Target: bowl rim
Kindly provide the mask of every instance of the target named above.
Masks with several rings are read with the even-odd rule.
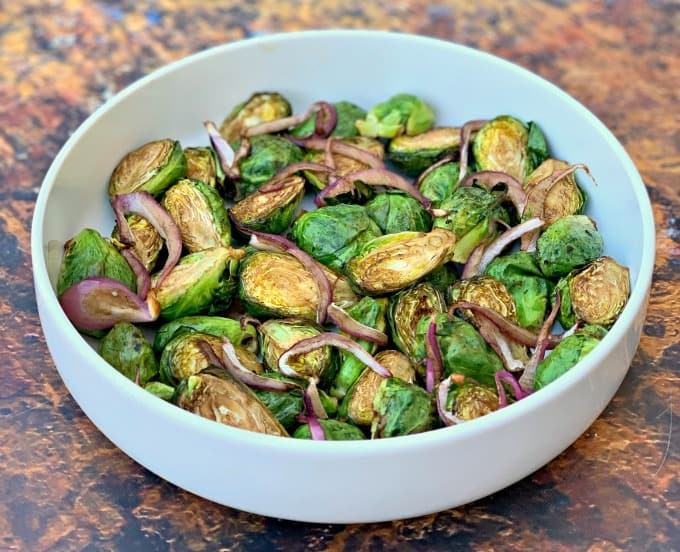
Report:
[[[41,306],[41,324],[43,316],[56,322],[60,331],[80,346],[87,361],[107,383],[169,421],[213,439],[223,439],[259,447],[274,448],[294,453],[322,455],[352,455],[374,456],[392,452],[434,447],[445,441],[461,441],[490,427],[505,427],[568,391],[584,379],[623,338],[639,313],[645,310],[653,273],[655,250],[655,228],[651,203],[640,174],[625,149],[608,128],[585,106],[551,82],[513,62],[472,47],[442,39],[392,31],[335,29],[284,32],[250,38],[211,47],[165,65],[127,86],[109,99],[86,118],[63,145],[50,166],[42,182],[35,205],[31,228],[31,250],[35,291]],[[463,424],[412,435],[375,440],[318,442],[266,435],[220,424],[185,411],[150,394],[108,365],[74,328],[62,310],[49,279],[45,247],[49,240],[44,239],[44,221],[50,195],[62,166],[77,142],[104,114],[148,84],[199,60],[235,53],[244,48],[277,46],[296,41],[316,40],[348,39],[355,40],[407,41],[415,45],[443,48],[507,67],[535,86],[544,88],[575,108],[606,141],[630,179],[643,224],[642,253],[639,272],[628,302],[620,317],[597,347],[555,383],[508,407]]]

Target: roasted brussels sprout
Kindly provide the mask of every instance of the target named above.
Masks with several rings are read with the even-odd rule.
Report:
[[[299,388],[285,391],[276,391],[252,388],[255,394],[260,400],[272,413],[287,431],[291,432],[298,426],[297,417],[304,412],[305,407],[303,398],[302,383]],[[290,382],[295,382],[295,380],[286,377],[278,373],[264,373],[264,377]]]
[[[413,176],[417,175],[444,156],[451,153],[460,146],[460,129],[449,127],[437,127],[413,136],[403,135],[393,138],[388,145],[388,157],[391,162],[404,173]]]
[[[216,190],[199,180],[182,179],[166,191],[162,199],[161,203],[171,216],[180,230],[183,246],[192,253],[219,246],[228,247],[231,242],[231,229],[228,214],[223,201]]]
[[[366,438],[363,432],[357,427],[348,423],[333,419],[320,419],[317,420],[323,431],[325,440],[361,440]],[[308,424],[305,423],[297,428],[293,434],[293,438],[304,439],[312,439],[311,432]]]
[[[365,208],[359,205],[339,204],[320,208],[304,214],[297,219],[292,227],[291,236],[298,246],[321,263],[337,271],[342,271],[348,260],[356,255],[361,247],[372,239],[381,235],[380,228],[369,216]]]
[[[335,108],[337,119],[336,125],[330,136],[347,137],[357,136],[358,132],[355,126],[355,122],[365,117],[366,111],[362,108],[348,101],[340,101],[332,104]],[[312,115],[301,124],[291,129],[290,134],[294,136],[307,136],[313,133],[315,126],[315,115]]]
[[[564,276],[573,270],[582,267],[598,258],[603,252],[603,240],[594,223],[590,218],[584,215],[569,215],[559,219],[544,231],[538,239],[537,246],[537,257],[539,265],[543,274],[550,278]]]
[[[183,149],[187,166],[186,173],[186,178],[194,180],[199,180],[212,188],[219,189],[225,176],[218,158],[214,150],[209,147],[191,147]]]
[[[572,172],[554,183],[545,196],[543,203],[543,210],[541,217],[547,227],[563,216],[581,214],[585,205],[586,195],[576,182],[574,174]],[[533,212],[532,205],[533,192],[538,183],[557,172],[567,168],[569,164],[560,160],[548,158],[532,172],[527,177],[523,184],[528,197],[528,201],[523,218],[530,218],[537,215]]]
[[[455,234],[443,228],[436,228],[429,232],[402,232],[378,237],[366,243],[356,255],[346,264],[346,272],[351,281],[367,294],[380,295],[398,291],[416,282],[449,260],[453,253],[456,242]]]
[[[143,386],[158,374],[158,364],[152,348],[141,330],[133,324],[127,323],[117,323],[100,341],[98,348],[99,355],[123,375]]]
[[[404,193],[398,192],[385,192],[376,195],[365,204],[366,212],[376,223],[384,234],[398,233],[403,231],[426,232],[430,230],[432,225],[431,217],[421,203],[414,198]]]
[[[432,429],[435,423],[435,407],[432,395],[417,385],[408,383],[398,378],[387,378],[382,381],[374,398],[374,409],[375,413],[371,429],[371,435],[375,438],[381,438],[418,433]]]
[[[435,122],[435,116],[433,108],[423,100],[413,95],[401,93],[393,96],[386,101],[372,107],[364,119],[356,121],[356,127],[362,136],[389,138],[393,138],[402,134],[413,136],[429,130]]]
[[[470,279],[461,280],[452,284],[448,291],[448,300],[450,304],[459,301],[463,301],[491,309],[497,312],[507,319],[513,322],[517,322],[516,311],[514,300],[502,282],[495,278],[490,276],[483,276]],[[474,315],[470,313],[466,317],[474,320]]]
[[[242,324],[238,320],[217,316],[196,315],[177,318],[162,325],[155,334],[153,349],[159,354],[173,337],[181,332],[199,332],[219,337],[227,337],[236,347],[240,347],[253,352],[257,352],[257,334],[255,328],[252,324]]]
[[[270,411],[247,386],[231,376],[225,371],[211,367],[187,378],[181,382],[177,389],[176,404],[186,410],[203,417],[227,425],[247,430],[278,436],[288,436],[287,431]]]
[[[499,405],[499,397],[494,389],[490,387],[481,385],[472,378],[461,376],[459,382],[454,380],[449,390],[447,398],[447,410],[451,411],[455,417],[463,421],[467,421],[478,418],[498,409]]]
[[[561,301],[558,319],[563,327],[567,328],[573,326],[577,320],[581,320],[588,324],[610,327],[615,321],[627,303],[630,292],[629,270],[610,257],[605,256],[598,259],[579,271],[569,274],[561,279],[556,286],[560,293]]]
[[[289,103],[281,94],[273,92],[262,92],[253,94],[248,100],[237,105],[225,119],[220,127],[220,133],[229,144],[238,140],[243,132],[250,127],[263,123],[286,117],[291,115],[291,107]]]
[[[157,397],[167,402],[171,402],[175,395],[175,387],[158,381],[149,381],[144,387],[145,390]]]
[[[161,306],[161,318],[167,320],[205,312],[218,313],[225,310],[229,305],[236,287],[234,279],[239,261],[245,253],[241,250],[223,247],[215,247],[184,256],[156,289],[157,299]]]
[[[147,271],[151,272],[155,266],[164,244],[163,239],[154,226],[145,218],[135,214],[126,217],[134,242],[130,248],[135,257],[143,264]],[[121,250],[128,247],[120,241],[119,229],[116,224],[112,233],[112,243]]]
[[[75,236],[67,241],[64,246],[65,251],[60,270],[57,283],[57,295],[61,296],[66,289],[86,278],[95,277],[106,277],[119,281],[133,291],[136,291],[136,277],[126,260],[114,245],[102,237],[95,229],[84,229]]]
[[[169,139],[165,139],[147,143],[128,153],[116,166],[110,178],[108,192],[111,197],[132,192],[145,191],[155,196],[159,196],[170,186],[186,174],[186,160],[180,142]]]
[[[423,177],[418,184],[419,191],[426,197],[431,200],[434,207],[439,207],[441,202],[451,197],[458,187],[459,182],[460,166],[457,162],[447,162],[435,168]]]
[[[422,282],[397,293],[390,298],[388,317],[392,339],[396,347],[411,359],[416,359],[415,350],[416,344],[415,339],[417,326],[422,317],[444,312],[445,308],[445,301],[440,291],[429,282]]]
[[[247,228],[258,231],[277,234],[282,234],[288,229],[301,202],[304,194],[305,182],[301,176],[292,176],[283,181],[275,190],[267,191],[257,190],[234,205],[231,209],[231,215],[238,223]]]

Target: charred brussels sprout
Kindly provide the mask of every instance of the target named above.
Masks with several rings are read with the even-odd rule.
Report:
[[[373,438],[381,438],[412,434],[426,431],[433,428],[435,423],[435,408],[432,395],[417,385],[408,383],[397,378],[387,378],[382,381],[374,398],[374,405],[375,415],[372,423],[371,434]]]
[[[584,215],[570,215],[561,218],[545,230],[538,239],[537,246],[537,258],[542,272],[549,278],[564,276],[573,270],[582,267],[598,258],[603,252],[603,240],[594,223],[590,218]]]
[[[252,193],[277,174],[281,170],[291,164],[302,160],[303,154],[301,149],[283,137],[272,135],[261,135],[248,138],[251,146],[249,155],[238,162],[240,173],[240,179],[236,182],[237,198],[242,198]]]
[[[445,310],[445,303],[442,294],[430,283],[424,282],[415,285],[400,292],[391,297],[388,317],[392,338],[396,347],[411,359],[416,359],[415,351],[416,345],[415,341],[416,329],[421,318],[432,314],[441,313]]]
[[[126,260],[115,246],[101,236],[95,229],[84,229],[64,244],[65,251],[60,270],[57,283],[57,295],[60,296],[68,288],[86,278],[95,277],[106,277],[119,281],[133,291],[136,291],[136,277]]]
[[[165,139],[147,143],[130,152],[118,163],[110,178],[108,190],[111,197],[132,192],[145,191],[155,196],[159,196],[170,186],[186,174],[186,160],[180,142],[173,140]]]
[[[217,313],[226,309],[230,303],[236,286],[234,280],[239,260],[245,253],[240,250],[223,247],[216,247],[184,256],[156,290],[158,302],[161,306],[161,319],[172,320],[184,316],[206,312]]]
[[[391,162],[404,173],[414,176],[420,173],[445,155],[451,153],[460,146],[460,129],[449,127],[437,127],[413,136],[399,136],[391,140],[388,147],[388,157]]]
[[[224,176],[220,163],[214,150],[208,147],[191,147],[183,149],[187,165],[186,174],[186,178],[194,180],[199,180],[211,187],[217,189],[221,186]]]
[[[465,263],[473,249],[491,235],[493,219],[499,219],[510,223],[508,214],[500,204],[503,196],[475,187],[461,187],[456,190],[450,198],[442,200],[439,207],[449,213],[433,219],[433,228],[444,228],[451,231],[455,234],[457,242],[453,254],[453,262]]]
[[[253,230],[270,233],[281,234],[287,230],[304,195],[305,183],[304,178],[297,176],[292,176],[284,181],[276,190],[267,191],[257,190],[234,205],[230,211],[233,218],[241,225]]]
[[[389,138],[393,138],[402,134],[413,136],[429,130],[435,122],[435,114],[431,106],[421,99],[413,95],[401,93],[393,96],[386,101],[372,107],[364,119],[356,121],[356,127],[362,136]]]
[[[379,295],[398,291],[416,282],[449,260],[453,253],[456,242],[455,235],[450,231],[440,228],[436,228],[429,232],[402,232],[375,238],[364,245],[357,255],[347,263],[346,272],[349,278],[366,294]]]
[[[366,438],[363,432],[357,427],[348,423],[333,419],[319,419],[318,422],[323,431],[325,440],[330,440],[334,441],[343,440],[361,440]],[[308,424],[303,424],[297,428],[293,434],[293,438],[304,439],[312,439],[311,432]]]
[[[516,315],[516,307],[512,297],[502,282],[491,276],[483,276],[470,279],[461,280],[453,284],[449,290],[449,302],[452,303],[459,301],[463,301],[491,309],[497,312],[507,319],[513,322],[517,322]],[[468,317],[474,319],[474,314]]]
[[[321,263],[337,271],[342,271],[348,260],[356,255],[361,247],[372,239],[381,235],[380,228],[369,216],[365,208],[358,205],[340,204],[320,208],[302,215],[293,224],[291,236],[298,246]]]
[[[365,117],[366,111],[362,108],[348,101],[340,101],[333,104],[336,112],[337,120],[335,127],[330,136],[345,137],[351,137],[356,136],[358,132],[355,126],[355,122]],[[310,135],[314,132],[316,115],[312,115],[301,124],[290,130],[290,135],[302,137]]]
[[[238,320],[217,316],[197,315],[199,316],[188,316],[177,318],[161,326],[156,333],[153,345],[154,350],[158,353],[162,351],[167,343],[176,335],[182,332],[199,332],[219,337],[226,337],[236,346],[255,352],[257,351],[257,334],[253,324],[242,325]]]
[[[227,211],[221,198],[216,190],[199,180],[182,179],[166,191],[161,203],[171,216],[180,230],[183,244],[186,249],[192,253],[219,246],[228,247],[231,242],[231,229]]]
[[[131,250],[134,255],[145,267],[150,272],[155,267],[156,263],[164,244],[163,239],[156,229],[146,218],[134,214],[126,217],[131,232],[134,240]],[[112,233],[112,243],[121,249],[128,247],[120,242],[119,230],[116,224]]]
[[[129,379],[137,382],[143,386],[158,374],[158,364],[151,346],[140,329],[129,323],[118,323],[103,337],[99,344],[98,353],[119,372]]]
[[[237,105],[225,119],[220,128],[220,133],[229,144],[237,141],[246,129],[261,123],[273,121],[291,115],[291,107],[289,103],[281,94],[273,92],[260,92],[252,95],[248,100]]]
[[[460,165],[456,162],[448,162],[435,168],[421,179],[418,184],[418,188],[421,193],[432,201],[434,207],[439,207],[441,202],[451,197],[458,187],[460,170]]]
[[[563,327],[567,328],[573,326],[577,320],[581,320],[588,324],[610,327],[616,320],[626,304],[630,293],[629,270],[609,257],[603,257],[591,263],[582,270],[564,277],[559,281],[557,287],[561,295],[560,313],[558,318]]]
[[[541,217],[547,227],[560,218],[569,215],[582,214],[586,198],[585,194],[576,182],[574,174],[572,172],[554,183],[545,196],[543,204],[543,212]],[[560,160],[549,158],[536,168],[526,179],[523,184],[528,197],[528,201],[523,218],[532,218],[532,201],[537,184],[559,171],[567,168],[569,164]]]
[[[246,385],[235,379],[223,370],[209,368],[184,380],[177,388],[176,404],[183,409],[211,420],[227,425],[251,431],[280,436],[288,436],[287,431],[269,410]]]
[[[368,214],[376,223],[384,234],[388,234],[406,231],[425,232],[430,230],[432,225],[431,217],[420,202],[408,195],[400,192],[385,192],[375,196],[364,205]]]
[[[303,413],[305,407],[303,397],[302,386],[297,389],[291,389],[287,391],[277,391],[252,388],[255,394],[260,400],[272,413],[288,432],[293,430],[299,425],[297,421],[297,416]],[[288,382],[294,382],[296,381],[277,373],[263,373],[265,377]]]
[[[447,410],[450,410],[454,416],[462,421],[467,421],[478,418],[498,409],[499,405],[499,398],[494,389],[481,385],[473,379],[461,376],[459,382],[454,380],[447,397]]]

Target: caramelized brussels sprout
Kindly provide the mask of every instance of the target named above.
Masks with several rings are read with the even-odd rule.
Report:
[[[460,129],[451,127],[437,127],[413,136],[403,135],[393,138],[388,145],[388,157],[391,162],[404,173],[413,176],[417,175],[444,156],[460,147]]]
[[[155,196],[159,196],[170,186],[186,174],[186,160],[180,142],[169,139],[165,139],[147,143],[132,151],[122,158],[112,173],[109,183],[108,192],[111,197],[132,192],[145,191]]]
[[[376,223],[384,234],[398,233],[403,231],[426,232],[430,230],[432,225],[431,217],[421,203],[411,196],[400,192],[385,192],[376,195],[365,204],[366,212]]]
[[[288,432],[293,431],[299,424],[296,417],[303,413],[305,408],[301,383],[300,388],[283,391],[277,391],[253,388],[252,390],[260,400],[272,413]],[[263,376],[273,379],[289,382],[295,382],[295,380],[286,377],[278,373],[264,373]]]
[[[413,95],[401,93],[393,96],[386,101],[372,107],[364,119],[356,121],[356,127],[362,136],[389,138],[393,138],[402,134],[413,136],[429,130],[435,122],[435,116],[433,108],[423,100]]]
[[[130,248],[135,257],[143,264],[147,271],[151,272],[155,266],[164,244],[163,239],[154,226],[145,218],[134,213],[133,214],[126,217],[134,242]],[[118,226],[116,225],[112,233],[112,243],[121,250],[129,246],[120,242],[120,238]]]
[[[574,174],[571,173],[557,181],[550,189],[544,199],[542,219],[547,227],[563,216],[578,214],[582,214],[586,198],[585,194],[576,182]],[[533,191],[538,183],[559,171],[567,168],[569,164],[560,160],[548,158],[527,177],[523,184],[529,200],[523,218],[531,218],[532,214],[531,201]]]
[[[498,409],[499,405],[499,398],[496,392],[493,388],[481,385],[473,379],[463,376],[460,383],[455,381],[452,384],[447,397],[447,409],[452,412],[455,417],[463,421],[467,421],[478,418]]]
[[[226,337],[237,347],[241,347],[252,352],[257,352],[257,334],[255,328],[252,324],[242,324],[238,320],[217,316],[196,315],[177,318],[162,325],[156,333],[153,345],[154,352],[160,353],[171,339],[180,332],[199,332],[219,337]]]
[[[564,276],[573,270],[582,267],[598,258],[603,252],[603,240],[594,223],[590,218],[584,215],[569,215],[559,219],[544,231],[538,239],[537,246],[537,257],[539,265],[543,274],[550,278]]]
[[[435,407],[432,395],[417,385],[408,383],[398,378],[386,378],[381,382],[374,399],[374,416],[371,429],[371,437],[376,438],[381,438],[412,434],[426,431],[433,428],[435,423]]]
[[[225,119],[220,127],[220,133],[229,144],[238,140],[245,129],[262,123],[268,122],[289,116],[292,112],[290,104],[281,94],[273,92],[262,92],[253,94],[248,100],[237,105]]]
[[[340,101],[332,104],[336,111],[337,121],[335,127],[330,136],[347,137],[357,136],[358,132],[355,126],[355,122],[365,117],[366,111],[362,108],[348,101]],[[315,124],[315,115],[312,115],[301,124],[291,129],[290,134],[294,136],[307,136],[314,132]]]
[[[421,179],[418,185],[419,191],[426,197],[432,201],[433,207],[439,207],[443,201],[451,197],[458,187],[459,182],[460,166],[457,162],[447,162],[435,168]]]
[[[246,197],[272,178],[281,170],[291,164],[302,160],[303,154],[301,149],[285,138],[274,135],[260,135],[249,138],[250,146],[250,154],[239,161],[240,178],[236,183],[237,199]]]
[[[101,340],[98,347],[98,354],[119,372],[129,379],[143,386],[158,374],[158,363],[155,357],[153,349],[141,330],[133,324],[124,322],[115,325]]]
[[[357,427],[348,423],[333,419],[320,419],[317,420],[323,431],[325,440],[361,440],[366,438],[362,431]],[[305,423],[297,428],[293,434],[293,438],[304,439],[312,439],[311,432],[308,424]]]
[[[516,311],[516,307],[512,297],[502,282],[491,276],[483,276],[470,279],[461,280],[453,284],[449,289],[449,302],[465,301],[494,310],[510,321],[517,322]],[[474,320],[474,315],[470,313],[470,315],[465,317]]]
[[[190,147],[184,149],[187,167],[186,172],[186,178],[193,180],[199,180],[211,187],[217,189],[220,187],[225,176],[218,158],[214,150],[209,147]]]

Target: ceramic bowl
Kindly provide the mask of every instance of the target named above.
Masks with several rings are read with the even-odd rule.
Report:
[[[125,89],[90,116],[64,145],[47,173],[38,197],[32,226],[32,253],[37,303],[46,341],[62,379],[86,415],[113,443],[147,469],[184,489],[218,503],[254,513],[309,522],[372,522],[417,516],[464,504],[506,487],[547,463],[577,439],[604,409],[623,380],[638,345],[646,309],[654,256],[654,226],[650,203],[639,175],[623,147],[593,114],[561,90],[537,76],[505,60],[459,45],[422,37],[371,31],[315,31],[268,36],[215,47],[164,67]],[[55,297],[54,282],[64,241],[88,226],[108,235],[113,225],[106,189],[111,170],[125,153],[147,141],[167,137],[179,138],[184,146],[208,144],[201,122],[208,119],[220,122],[233,106],[255,91],[278,90],[300,111],[315,100],[350,100],[367,108],[399,91],[421,96],[435,107],[440,124],[459,125],[468,120],[511,114],[542,126],[554,157],[588,164],[598,186],[583,181],[590,197],[587,214],[595,219],[605,239],[605,252],[630,268],[632,290],[629,303],[607,336],[584,360],[553,384],[514,405],[465,424],[411,436],[372,441],[316,442],[274,437],[227,427],[188,413],[147,393],[106,364],[69,322]]]

